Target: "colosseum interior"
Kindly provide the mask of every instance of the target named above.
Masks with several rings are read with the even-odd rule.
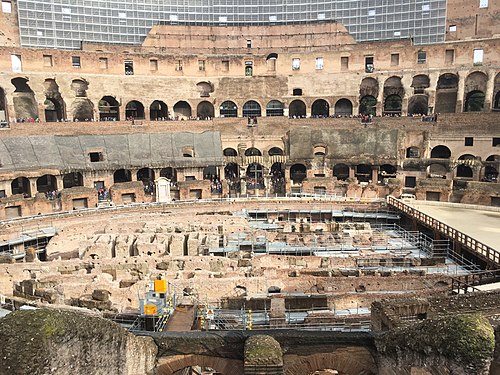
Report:
[[[358,333],[390,331],[406,322],[446,316],[444,306],[460,317],[467,309],[446,297],[459,282],[487,270],[495,270],[500,263],[498,237],[488,250],[497,255],[491,260],[411,217],[388,201],[419,202],[488,211],[496,236],[500,222],[500,21],[500,3],[492,1],[447,0],[441,41],[421,44],[413,37],[366,40],[335,20],[286,24],[202,26],[164,21],[151,26],[140,43],[78,41],[78,48],[38,47],[26,42],[48,31],[27,38],[32,1],[2,1],[0,51],[0,307],[27,305],[100,316],[137,328],[136,316],[144,317],[148,291],[154,281],[167,280],[169,298],[175,297],[174,312],[190,316],[182,321],[143,320],[138,328],[156,331],[244,331],[294,329]],[[500,374],[500,360],[494,352],[482,368],[464,369],[464,363],[442,354],[391,356],[388,342],[376,341],[376,349],[340,349],[334,352],[286,352],[283,342],[275,363],[247,363],[247,355],[213,362],[216,356],[179,350],[177,357],[160,356],[160,339],[154,337],[155,344],[134,342],[147,359],[104,374],[408,374]],[[3,355],[8,350],[0,345],[0,374],[47,373],[46,363],[36,369]],[[499,306],[497,293],[485,298],[479,290],[472,306],[493,322]],[[78,374],[101,374],[77,361]],[[53,367],[56,374],[66,374],[62,368]]]

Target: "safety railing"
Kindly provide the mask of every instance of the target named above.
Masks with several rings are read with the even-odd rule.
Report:
[[[500,252],[462,232],[438,220],[399,200],[392,196],[387,196],[387,203],[407,215],[417,220],[426,226],[439,232],[449,238],[464,246],[480,258],[488,262],[492,263],[496,266],[500,266]]]

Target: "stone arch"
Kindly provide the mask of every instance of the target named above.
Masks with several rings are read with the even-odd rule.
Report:
[[[276,69],[276,62],[278,58],[278,54],[276,53],[271,53],[267,55],[266,60],[266,64],[269,72],[270,71],[275,71]]]
[[[430,87],[430,80],[429,76],[424,74],[420,74],[413,77],[411,86],[414,90],[414,94],[424,94],[425,90],[426,89]]]
[[[476,160],[476,157],[474,155],[470,154],[465,154],[461,155],[458,159],[459,160]]]
[[[65,104],[60,92],[59,91],[59,87],[54,78],[44,80],[45,96],[46,98],[44,103],[45,105],[45,120],[48,122],[64,121],[65,117]]]
[[[463,178],[472,178],[473,176],[473,171],[471,167],[467,165],[462,164],[458,164],[456,170],[456,177]]]
[[[125,113],[126,119],[132,119],[130,120],[139,119],[145,119],[145,113],[144,106],[141,102],[134,100],[129,102],[128,102],[125,109]]]
[[[197,117],[201,119],[210,119],[214,117],[215,110],[213,104],[207,101],[203,101],[198,104],[197,109]]]
[[[232,148],[225,148],[223,151],[223,155],[225,156],[232,157],[236,157],[238,154],[236,149]]]
[[[98,104],[99,116],[99,121],[120,121],[120,116],[119,109],[120,105],[116,98],[112,96],[105,96],[101,98]]]
[[[335,115],[352,115],[353,107],[352,102],[348,99],[342,98],[337,101],[335,105]]]
[[[214,181],[214,180],[219,178],[219,174],[218,169],[216,165],[209,165],[203,169],[203,179],[205,180],[209,180]]]
[[[266,109],[266,116],[270,117],[271,116],[283,116],[284,114],[284,107],[283,103],[278,100],[272,100],[267,104]]]
[[[376,114],[376,109],[377,101],[376,97],[369,95],[365,96],[363,96],[360,101],[359,114],[362,115],[370,115],[375,116]]]
[[[264,168],[261,164],[257,163],[251,163],[247,168],[246,172],[247,182],[247,189],[261,189],[265,188],[264,179]]]
[[[180,120],[181,119],[187,119],[191,118],[192,114],[192,110],[191,107],[188,102],[184,101],[179,101],[174,105],[173,109],[175,118]]]
[[[411,97],[410,98],[408,104],[408,114],[411,115],[417,114],[418,115],[427,115],[428,113],[428,96],[423,94],[419,94]]]
[[[441,164],[437,163],[431,163],[427,168],[427,172],[430,177],[446,178],[447,170],[445,166]]]
[[[271,147],[268,151],[268,155],[271,156],[283,156],[284,154],[283,150],[281,148],[277,147]]]
[[[72,80],[71,87],[75,94],[75,97],[87,97],[88,83],[87,81],[82,78],[78,79],[76,79]]]
[[[227,180],[235,180],[239,179],[240,173],[240,169],[238,164],[236,163],[229,163],[225,166],[224,171],[224,178]]]
[[[143,185],[148,185],[154,183],[155,179],[155,173],[153,169],[146,167],[138,170],[137,175],[137,181],[142,181]]]
[[[18,121],[32,118],[34,119],[38,118],[38,109],[37,104],[35,99],[35,95],[28,83],[28,79],[21,77],[16,77],[11,80],[11,82],[14,86],[15,90],[13,94],[13,102],[15,115]]]
[[[356,165],[355,175],[358,181],[361,182],[370,182],[370,181],[372,177],[372,166],[368,164],[358,164],[360,165]]]
[[[37,191],[41,193],[44,193],[57,190],[57,181],[55,176],[53,175],[47,174],[38,178],[36,182]]]
[[[74,187],[83,186],[83,177],[81,173],[79,172],[72,172],[63,175],[63,188],[70,188]]]
[[[237,105],[232,101],[227,100],[229,101],[224,101],[220,106],[219,111],[220,109],[220,116],[223,117],[237,117],[238,109]]]
[[[131,174],[130,170],[124,169],[119,169],[115,171],[113,175],[113,179],[114,183],[119,183],[128,182],[132,181]]]
[[[29,179],[25,177],[21,176],[14,179],[11,183],[11,190],[13,195],[20,194],[21,194],[25,197],[31,197],[31,185]]]
[[[178,355],[160,359],[155,371],[155,375],[172,375],[183,369],[196,366],[211,368],[224,375],[240,375],[244,373],[243,366],[243,361],[234,359],[229,359],[217,357],[191,354],[193,355]]]
[[[439,145],[432,148],[430,157],[432,158],[449,159],[451,156],[451,151],[447,146],[441,145]]]
[[[307,175],[307,169],[305,165],[300,163],[299,163],[292,165],[290,168],[290,178],[294,184],[297,183],[302,183],[303,180],[306,179]]]
[[[177,172],[176,168],[171,167],[167,167],[160,170],[160,177],[163,177],[168,179],[172,182],[177,182]]]
[[[298,118],[307,116],[306,115],[306,106],[304,102],[301,100],[297,99],[290,102],[289,107],[289,117],[293,117],[292,118],[296,117]]]
[[[384,103],[384,115],[401,115],[402,107],[402,97],[396,94],[394,94],[386,97]]]
[[[150,120],[152,121],[167,120],[169,116],[168,115],[168,106],[163,101],[159,100],[154,100],[151,104],[149,109],[150,115]]]
[[[419,148],[415,146],[411,146],[406,149],[406,158],[419,158],[420,156],[420,150]]]
[[[243,117],[260,117],[261,115],[261,107],[259,103],[253,100],[251,100],[244,103],[243,108]]]
[[[333,176],[340,180],[344,181],[348,179],[349,177],[349,170],[350,172],[349,166],[343,163],[338,163],[340,164],[336,164],[333,168]]]
[[[405,91],[400,77],[396,76],[392,76],[384,82],[384,114],[393,115],[400,115],[402,110],[402,98],[404,97]]]
[[[88,98],[80,97],[75,99],[75,100],[71,105],[70,112],[73,120],[78,121],[90,121],[94,119],[94,105]]]
[[[362,98],[366,96],[371,96],[377,98],[379,93],[379,83],[376,79],[371,77],[367,77],[362,80],[360,86],[360,98]]]
[[[254,147],[251,147],[245,150],[245,156],[262,156],[262,154],[260,150]]]
[[[273,190],[272,192],[275,194],[284,194],[286,189],[285,172],[285,166],[283,163],[277,162],[272,164],[270,171],[271,179],[271,183]]]
[[[469,74],[465,80],[464,97],[464,111],[469,112],[476,112],[484,110],[484,95],[487,89],[487,85],[488,77],[484,72],[476,71]]]
[[[313,374],[317,371],[328,369],[337,370],[339,374],[360,375],[374,375],[378,373],[378,369],[372,354],[368,349],[360,347],[337,348],[334,352],[326,353],[318,353],[303,357],[304,356],[291,357],[290,361],[286,355],[284,362],[284,375],[296,375]]]
[[[329,115],[329,104],[326,100],[322,99],[318,99],[313,102],[311,110],[311,115],[314,117],[328,117]]]
[[[203,81],[196,84],[197,88],[200,94],[200,97],[209,97],[212,92],[214,91],[214,88],[211,82],[210,82]]]
[[[458,89],[458,85],[459,79],[457,75],[452,73],[446,73],[441,75],[440,74],[436,88],[436,92],[435,113],[456,113],[456,108]]]

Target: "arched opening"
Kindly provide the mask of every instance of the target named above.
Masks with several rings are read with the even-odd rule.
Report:
[[[285,179],[285,167],[283,163],[277,162],[272,164],[270,172],[271,176],[271,182],[273,190],[272,193],[281,195],[285,193],[286,186]]]
[[[298,118],[305,117],[306,115],[306,106],[304,102],[300,100],[293,100],[289,105],[289,117],[294,118]]]
[[[484,94],[487,90],[487,84],[488,78],[486,74],[482,72],[477,71],[468,75],[465,81],[464,94],[464,112],[479,112],[484,110],[484,105],[485,99]]]
[[[57,184],[56,177],[52,175],[47,174],[38,178],[36,182],[37,190],[38,192],[42,193],[46,193],[53,192],[57,190]]]
[[[375,97],[371,96],[365,96],[361,98],[359,110],[359,114],[365,116],[371,115],[374,116],[376,115],[376,108],[377,100]]]
[[[188,374],[193,374],[191,367],[196,367],[210,369],[208,373],[213,374],[236,375],[240,375],[244,373],[242,360],[219,358],[214,356],[192,355],[184,355],[171,358],[167,358],[165,357],[160,359],[154,374],[161,375]]]
[[[281,148],[277,147],[273,147],[269,149],[268,154],[270,156],[283,156],[284,154],[283,150]]]
[[[155,99],[150,106],[150,120],[153,121],[161,121],[168,120],[168,108],[166,104],[162,101],[156,100]]]
[[[114,172],[113,177],[114,183],[118,183],[129,182],[132,180],[130,171],[126,169],[119,169]]]
[[[312,105],[311,112],[312,117],[317,117],[321,118],[330,116],[329,115],[329,104],[326,100],[320,99],[314,101]]]
[[[341,116],[345,116],[352,115],[352,112],[353,106],[351,101],[347,99],[343,98],[343,99],[338,100],[335,105],[335,115]]]
[[[30,181],[25,177],[18,177],[11,182],[11,185],[12,195],[21,194],[26,198],[31,196],[31,188]]]
[[[420,151],[418,147],[414,147],[414,146],[406,149],[406,158],[419,158],[420,156]]]
[[[386,164],[380,165],[380,169],[378,175],[378,181],[382,182],[385,184],[386,183],[385,179],[392,178],[396,178],[397,174],[397,167],[392,165]]]
[[[486,182],[497,182],[498,180],[498,174],[499,174],[498,170],[494,166],[488,165],[485,168],[484,172],[484,176],[483,181]]]
[[[82,97],[75,99],[71,106],[70,110],[74,121],[92,121],[94,118],[94,105],[89,99]]]
[[[498,91],[495,96],[494,98],[493,109],[496,110],[500,111],[500,91]]]
[[[360,164],[356,166],[355,177],[357,178],[358,182],[369,182],[371,181],[372,173],[372,166],[367,164]]]
[[[6,98],[4,89],[0,87],[0,127],[7,125],[9,121],[9,119],[7,111]]]
[[[100,121],[120,121],[119,108],[119,104],[117,100],[113,97],[109,96],[104,96],[99,102],[98,106],[99,112],[99,117]]]
[[[417,75],[413,77],[413,78],[411,86],[414,90],[414,94],[424,94],[426,88],[427,89],[430,85],[430,81],[429,76],[425,75]]]
[[[451,157],[451,152],[449,148],[443,145],[437,145],[439,146],[435,146],[431,151],[431,158],[448,159]]]
[[[63,175],[63,188],[69,188],[83,186],[83,177],[81,173],[79,172],[72,172]]]
[[[82,79],[74,79],[71,84],[71,88],[74,92],[75,93],[75,97],[87,97],[88,82]]]
[[[467,165],[460,164],[457,166],[456,173],[456,177],[461,178],[472,178],[473,176],[473,172],[471,167]]]
[[[174,114],[174,116],[176,120],[183,120],[190,119],[192,115],[192,113],[191,106],[185,101],[180,101],[175,104],[173,108]]]
[[[262,156],[262,154],[260,150],[256,148],[252,147],[245,150],[245,156]]]
[[[206,180],[214,181],[218,181],[219,177],[218,170],[217,166],[213,165],[209,165],[203,169],[203,179]]]
[[[275,71],[276,69],[276,61],[278,58],[278,54],[274,53],[270,53],[267,57],[266,60],[266,64],[269,72],[270,71]]]
[[[56,122],[63,121],[62,114],[62,110],[60,107],[59,103],[53,99],[48,99],[48,98],[44,101],[44,105],[45,121],[48,122]]]
[[[307,175],[307,170],[305,165],[301,164],[295,164],[291,166],[290,171],[290,179],[292,180],[293,184],[297,184],[301,183],[306,179]]]
[[[494,84],[493,99],[493,110],[496,111],[500,111],[500,73],[498,73],[495,78]]]
[[[255,101],[251,100],[245,103],[243,107],[243,117],[260,117],[261,115],[261,108],[260,104]]]
[[[223,150],[223,155],[225,156],[232,157],[236,157],[237,155],[237,151],[235,149],[231,148],[227,148]]]
[[[214,90],[214,89],[213,85],[209,82],[200,82],[196,85],[201,97],[210,97],[210,92],[211,94]]]
[[[235,163],[229,163],[225,166],[224,171],[224,175],[226,180],[234,180],[239,179],[240,175],[239,170],[239,165]]]
[[[137,173],[137,181],[141,181],[142,182],[144,186],[150,186],[154,184],[155,178],[155,174],[153,169],[149,168],[145,168],[139,169]]]
[[[264,180],[263,175],[264,177],[264,170],[263,166],[258,163],[251,163],[248,167],[246,172],[247,182],[247,189],[264,189],[265,187]]]
[[[341,163],[340,164],[336,164],[333,169],[333,176],[337,178],[339,180],[344,181],[348,179],[349,177],[349,166],[345,164]]]
[[[377,80],[373,78],[369,77],[362,79],[360,86],[360,98],[362,98],[366,96],[371,96],[375,98],[378,97],[379,91],[379,84]]]
[[[18,77],[11,80],[12,84],[16,87],[13,96],[13,104],[17,122],[26,122],[38,118],[38,109],[34,93],[30,87],[26,78]]]
[[[237,106],[234,102],[230,101],[224,101],[220,106],[220,116],[223,117],[237,117],[237,110],[238,112]]]
[[[447,170],[445,166],[441,164],[433,163],[435,164],[430,164],[427,169],[428,177],[433,178],[439,178],[446,179]]]
[[[445,73],[439,77],[436,89],[435,113],[455,113],[456,111],[457,96],[458,90],[458,82],[459,80],[457,75],[450,73]]]
[[[500,162],[500,155],[491,155],[487,157],[485,161],[490,162]]]
[[[477,158],[474,155],[470,154],[465,154],[461,155],[458,159],[459,160],[474,160]]]
[[[44,103],[45,105],[45,116],[47,122],[52,122],[63,121],[65,117],[64,113],[64,109],[65,105],[60,92],[59,91],[59,87],[55,80],[56,79],[46,79],[44,82],[45,93],[46,99]]]
[[[427,95],[414,95],[409,99],[408,106],[408,114],[411,115],[427,115],[429,111],[428,108],[428,99]]]
[[[266,109],[266,116],[283,116],[284,112],[284,104],[277,100],[272,100],[267,104]]]
[[[401,115],[402,107],[402,99],[405,93],[401,78],[396,76],[392,76],[385,81],[384,86],[384,115],[398,116]]]
[[[480,91],[472,91],[467,94],[465,104],[464,111],[467,112],[479,112],[483,111],[484,108],[485,96],[484,92]]]
[[[393,94],[395,95],[390,95],[385,99],[384,106],[384,115],[401,115],[402,107],[402,99],[399,95]]]
[[[126,111],[125,115],[127,120],[142,119],[146,118],[145,117],[145,113],[143,104],[138,101],[130,101],[126,106]]]
[[[327,153],[327,147],[324,145],[315,145],[313,148],[313,155],[316,156],[325,156]]]
[[[161,169],[160,173],[160,177],[163,177],[168,179],[172,182],[177,182],[177,173],[176,169],[171,167],[169,167]]]
[[[197,117],[200,119],[204,120],[208,120],[214,117],[214,108],[213,104],[207,101],[203,101],[198,104],[197,109]]]

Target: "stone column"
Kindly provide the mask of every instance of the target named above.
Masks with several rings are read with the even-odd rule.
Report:
[[[464,109],[464,105],[465,85],[465,81],[467,76],[467,72],[463,72],[461,71],[457,73],[459,77],[458,87],[457,98],[456,109],[456,113],[462,113]]]
[[[353,166],[349,166],[349,178],[354,178],[355,176],[355,167]]]
[[[385,80],[380,80],[379,85],[379,90],[377,98],[376,111],[376,115],[378,116],[382,116],[383,112],[384,104],[384,86]]]
[[[494,91],[495,71],[492,71],[488,72],[488,78],[485,96],[485,99],[483,111],[486,112],[491,112],[492,108],[492,105],[494,98],[493,99]]]
[[[271,306],[269,314],[270,320],[270,327],[273,328],[282,327],[286,326],[286,315],[285,298],[277,296],[271,298]]]
[[[378,180],[379,166],[372,166],[372,175],[371,177],[372,183],[377,184],[378,182]]]

